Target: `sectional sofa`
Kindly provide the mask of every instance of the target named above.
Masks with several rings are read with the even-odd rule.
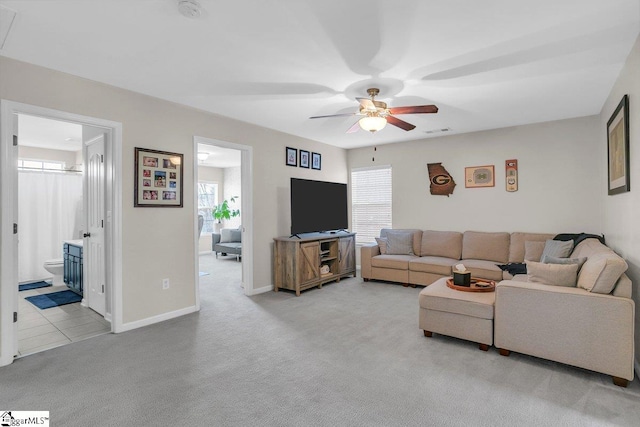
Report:
[[[634,302],[631,298],[632,283],[624,273],[628,267],[625,261],[597,239],[591,238],[580,241],[567,257],[580,260],[582,266],[575,269],[573,285],[558,286],[553,277],[543,280],[529,274],[513,275],[499,266],[526,262],[538,269],[542,248],[555,235],[542,233],[464,232],[421,230],[397,230],[383,229],[378,244],[364,245],[361,250],[361,269],[364,281],[375,280],[397,282],[407,286],[428,286],[421,292],[419,324],[428,337],[434,332],[479,342],[483,350],[494,344],[504,356],[513,351],[551,360],[611,375],[617,385],[625,386],[634,376]],[[463,263],[474,277],[497,281],[496,292],[476,294],[448,289],[443,278],[451,277],[453,265]],[[389,239],[389,233],[399,232],[407,237],[403,245]],[[394,243],[384,255],[380,247]]]

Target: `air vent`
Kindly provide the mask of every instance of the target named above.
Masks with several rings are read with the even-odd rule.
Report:
[[[4,49],[3,48],[15,18],[16,12],[3,6],[0,6],[0,50]]]
[[[452,129],[448,127],[447,128],[435,129],[425,131],[426,134],[435,134],[439,133],[450,132]]]
[[[200,4],[194,0],[178,0],[178,9],[181,14],[186,17],[191,19],[195,19],[201,16],[201,12],[202,13]]]

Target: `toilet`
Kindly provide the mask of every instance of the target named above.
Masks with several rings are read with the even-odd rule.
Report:
[[[63,277],[64,269],[63,259],[51,259],[53,260],[48,260],[44,262],[43,268],[53,275],[52,284],[53,286],[57,286],[64,285]]]

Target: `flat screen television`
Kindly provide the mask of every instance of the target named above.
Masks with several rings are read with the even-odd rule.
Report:
[[[336,230],[344,230],[348,229],[347,194],[347,184],[291,178],[291,234],[294,235],[303,233],[331,231]]]

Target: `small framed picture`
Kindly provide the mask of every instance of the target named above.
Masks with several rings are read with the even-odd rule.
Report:
[[[298,150],[294,148],[286,147],[286,165],[296,167],[297,165],[297,152]]]
[[[134,207],[183,207],[182,193],[183,189],[183,154],[160,151],[135,147]]]
[[[608,122],[607,127],[608,175],[608,195],[614,195],[630,191],[630,168],[629,145],[629,108],[628,95],[624,95]]]
[[[303,150],[299,150],[299,163],[300,167],[304,168],[308,168],[310,167],[309,160],[310,155],[309,151]]]
[[[495,180],[494,165],[488,165],[484,166],[466,167],[465,170],[465,188],[495,187]]]
[[[312,169],[319,170],[321,170],[321,154],[317,153],[313,152],[315,153],[312,153],[312,166],[311,164]]]

